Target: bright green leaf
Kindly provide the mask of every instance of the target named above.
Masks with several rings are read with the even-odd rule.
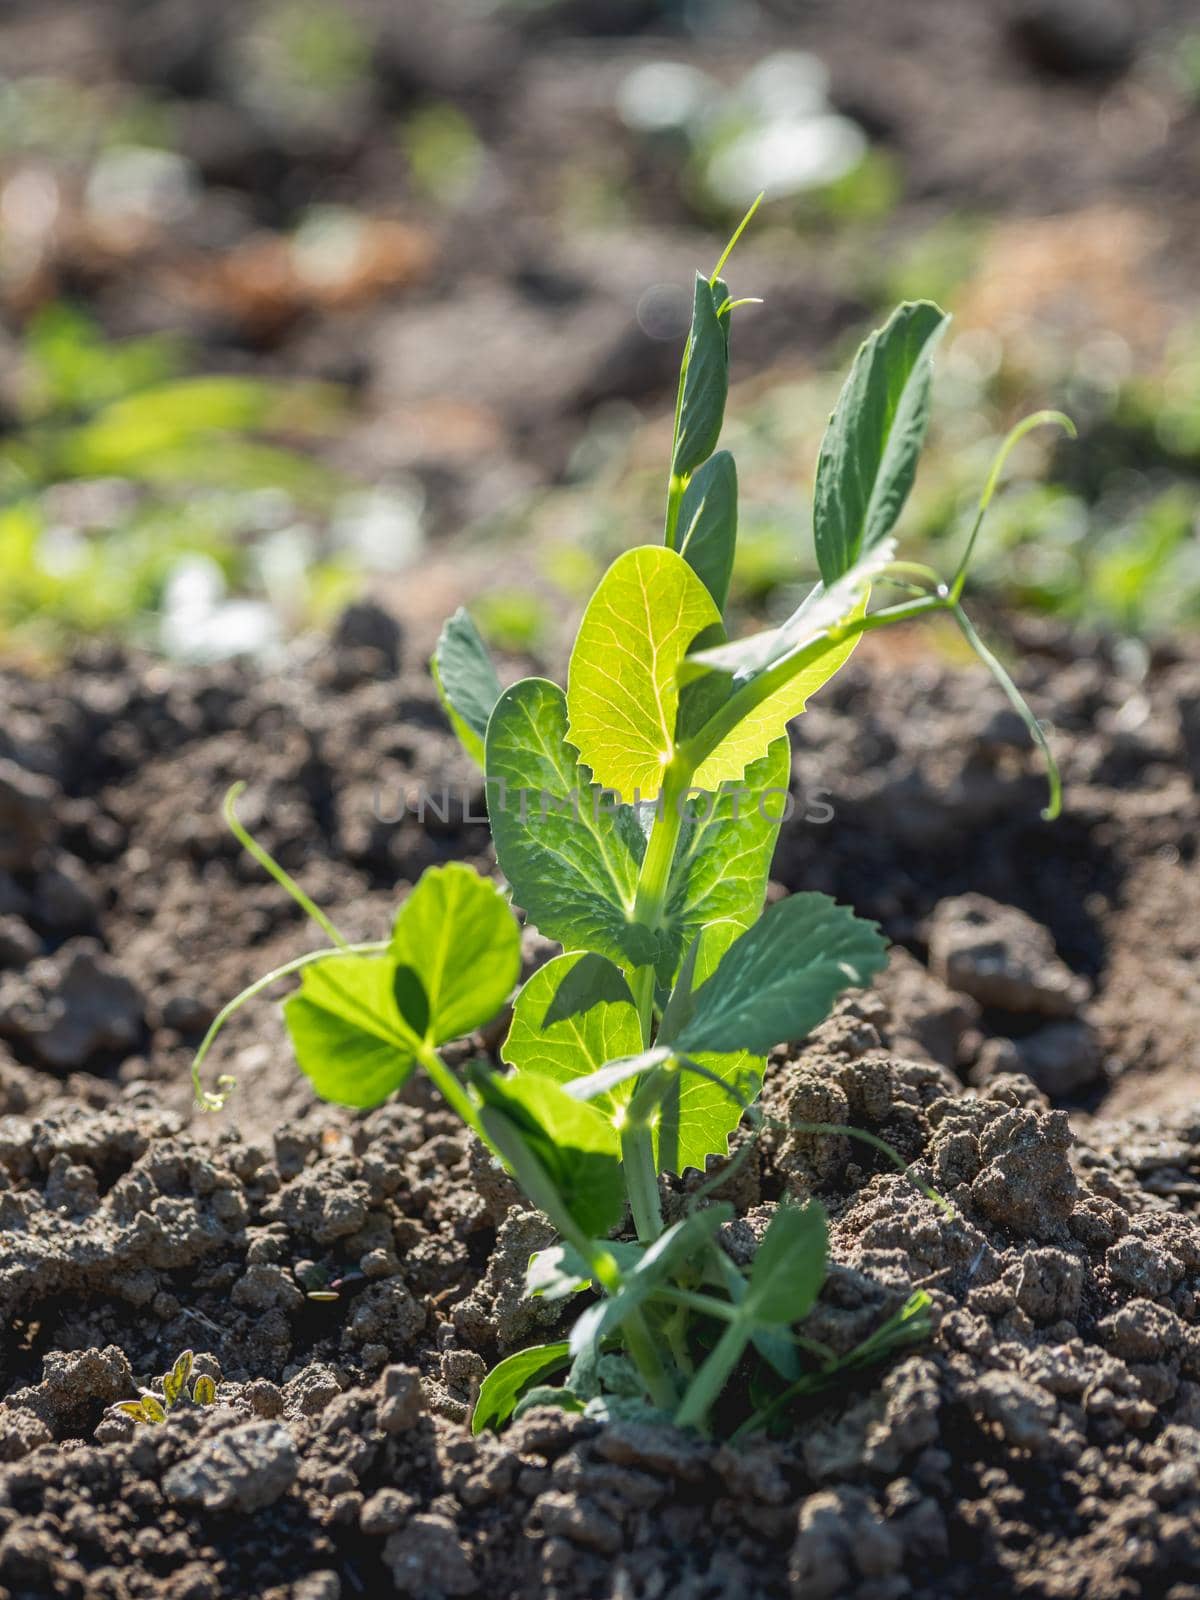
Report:
[[[698,633],[720,620],[709,593],[682,557],[666,547],[646,546],[627,552],[613,564],[588,604],[571,657],[567,697],[570,740],[597,781],[630,803],[658,798],[664,769],[674,755],[679,694],[677,672]]]
[[[531,1073],[503,1077],[477,1065],[471,1076],[482,1103],[480,1120],[487,1136],[533,1202],[557,1223],[564,1212],[571,1225],[586,1237],[603,1237],[620,1221],[625,1209],[624,1184],[619,1159],[619,1141],[610,1123],[595,1107],[571,1098],[553,1080]]]
[[[571,1360],[569,1345],[565,1340],[554,1343],[536,1346],[514,1353],[497,1364],[483,1380],[473,1410],[471,1426],[475,1435],[489,1428],[498,1429],[511,1415],[522,1393],[527,1389],[568,1366]]]
[[[176,1404],[183,1392],[192,1367],[193,1353],[189,1348],[181,1353],[174,1364],[171,1372],[164,1377],[163,1382],[164,1398],[168,1411]]]
[[[761,759],[774,741],[784,735],[789,721],[804,711],[810,698],[845,664],[858,642],[856,637],[841,640],[819,639],[763,674],[760,680],[761,698],[718,743],[700,764],[692,780],[699,788],[714,789],[725,783],[739,783],[751,763]],[[772,687],[774,672],[780,673],[779,687]]]
[[[642,1033],[637,1008],[624,975],[606,959],[593,954],[567,954],[554,959],[536,971],[522,989],[515,1004],[512,1025],[500,1052],[505,1061],[521,1071],[539,1073],[561,1083],[592,1074],[614,1058],[635,1055],[642,1047]],[[595,1103],[611,1118],[617,1103],[607,1097]]]
[[[395,994],[395,962],[388,956],[334,954],[302,970],[300,991],[283,1003],[284,1015],[298,1063],[321,1099],[362,1109],[378,1105],[405,1082],[414,1068],[418,1039],[399,1011]]]
[[[728,389],[728,315],[719,318],[718,309],[729,297],[724,283],[712,284],[698,273],[695,286],[693,316],[685,358],[685,367],[672,470],[681,479],[694,471],[713,453],[720,435]]]
[[[705,462],[691,477],[682,499],[674,547],[684,557],[708,590],[719,612],[724,612],[733,566],[737,534],[738,496],[737,476],[733,456],[727,451],[720,451]]]
[[[430,665],[439,697],[454,730],[467,752],[482,766],[484,762],[484,744],[488,720],[502,690],[488,651],[469,614],[461,606],[443,627]]]
[[[932,353],[949,318],[934,303],[921,301],[902,304],[882,329],[872,334],[860,349],[829,424],[820,452],[814,494],[814,532],[819,569],[826,584],[832,584],[892,531],[910,491],[929,420]]]
[[[709,981],[696,990],[693,1013],[676,1038],[658,1040],[684,1052],[749,1050],[762,1055],[778,1043],[802,1038],[827,1016],[836,996],[848,987],[863,987],[886,964],[886,945],[875,924],[863,921],[825,895],[803,892],[770,906],[756,924],[732,944]]]
[[[192,1400],[195,1405],[202,1406],[214,1404],[216,1396],[216,1386],[212,1377],[202,1373],[194,1382],[192,1393]]]
[[[163,1424],[166,1420],[166,1411],[157,1396],[148,1391],[141,1394],[141,1408],[146,1420],[153,1424]]]
[[[486,746],[489,815],[498,859],[516,899],[539,930],[569,950],[590,950],[620,964],[641,965],[654,961],[659,943],[653,933],[631,922],[639,868],[645,849],[645,835],[631,810],[617,807],[612,797],[593,785],[567,741],[567,708],[562,690],[544,679],[529,678],[515,684],[501,695],[489,724]]]
[[[413,1032],[437,1045],[462,1036],[489,1022],[506,1004],[520,975],[520,929],[506,898],[495,885],[461,862],[427,869],[398,912],[389,948],[397,970],[394,986],[398,1006]]]
[[[806,1316],[816,1302],[826,1277],[829,1239],[827,1220],[823,1208],[813,1200],[803,1207],[785,1203],[776,1210],[751,1265],[748,1289],[741,1308],[758,1323],[777,1325],[793,1323]]]

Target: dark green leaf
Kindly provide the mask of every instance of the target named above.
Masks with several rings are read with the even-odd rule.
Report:
[[[674,546],[704,583],[719,612],[724,612],[732,573],[737,536],[738,490],[736,469],[732,455],[727,451],[720,451],[695,471],[683,495]]]
[[[869,337],[859,351],[830,422],[821,448],[814,494],[814,531],[818,563],[824,583],[832,585],[892,531],[911,489],[929,418],[932,353],[949,318],[930,301],[901,304],[885,326]]]
[[[585,1409],[584,1403],[574,1392],[568,1382],[560,1386],[535,1385],[521,1396],[512,1414],[513,1420],[517,1420],[529,1411],[539,1407],[553,1407],[570,1414],[582,1414]]]
[[[486,647],[466,609],[459,608],[443,627],[430,665],[440,698],[455,731],[468,753],[482,766],[484,761],[484,743],[488,720],[502,689]]]
[[[563,1341],[534,1347],[511,1354],[496,1365],[487,1375],[482,1382],[472,1415],[472,1433],[478,1434],[489,1428],[498,1429],[511,1415],[523,1392],[540,1381],[567,1367],[571,1359],[568,1342]]]
[[[724,284],[710,285],[707,279],[698,273],[695,286],[693,315],[686,356],[686,367],[672,469],[676,477],[683,478],[696,470],[712,453],[720,435],[728,389],[728,317],[718,318],[718,308],[729,296]]]
[[[836,996],[848,987],[863,987],[886,963],[886,945],[875,924],[863,921],[822,894],[796,894],[768,908],[755,925],[733,943],[710,979],[695,993],[693,1013],[676,1038],[658,1040],[686,1052],[728,1052],[744,1050],[763,1055],[777,1043],[802,1038],[827,1016]]]
[[[657,1288],[667,1283],[673,1275],[697,1256],[733,1214],[730,1205],[719,1204],[693,1214],[672,1225],[645,1251],[637,1265],[625,1273],[617,1293],[601,1300],[584,1311],[573,1327],[570,1338],[571,1351],[577,1355],[585,1349],[598,1347],[600,1340],[621,1326],[633,1312],[639,1309]]]
[[[826,1277],[828,1252],[828,1227],[824,1209],[812,1200],[804,1208],[785,1203],[776,1210],[751,1265],[748,1290],[741,1308],[758,1323],[773,1325],[791,1324],[806,1316],[816,1302]]]
[[[749,927],[762,909],[772,859],[788,795],[791,773],[790,743],[785,736],[772,743],[766,755],[749,765],[740,783],[728,783],[716,792],[690,799],[669,881],[662,952],[659,963],[659,981],[671,983],[682,957],[704,925],[724,919]]]
[[[655,960],[658,942],[653,933],[631,922],[639,868],[645,849],[645,835],[631,808],[621,806],[594,785],[567,740],[567,714],[564,692],[545,679],[527,678],[502,694],[490,722],[486,746],[489,813],[498,860],[517,900],[541,932],[572,950],[590,950],[619,964],[638,966]]]

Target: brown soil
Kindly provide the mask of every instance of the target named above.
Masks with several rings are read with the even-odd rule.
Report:
[[[809,1331],[847,1348],[921,1285],[932,1294],[938,1327],[929,1345],[811,1408],[786,1438],[735,1452],[640,1423],[607,1427],[536,1411],[499,1438],[471,1439],[462,1419],[486,1363],[542,1333],[554,1310],[520,1300],[521,1266],[548,1232],[422,1089],[365,1117],[313,1104],[266,1000],[237,1018],[213,1056],[241,1085],[222,1117],[190,1117],[187,1058],[212,1010],[245,980],[313,943],[308,928],[224,835],[217,808],[229,781],[249,777],[244,816],[350,936],[377,936],[400,892],[428,863],[456,856],[489,865],[482,826],[378,820],[415,783],[474,781],[441,726],[418,639],[401,639],[382,612],[356,611],[331,646],[296,653],[273,678],[224,667],[186,675],[96,652],[52,682],[3,677],[0,1034],[0,1311],[6,1330],[0,1375],[0,1595],[330,1598],[363,1594],[938,1596],[1193,1596],[1200,1593],[1200,1126],[1192,1094],[1199,1049],[1197,661],[1163,653],[1145,669],[1104,641],[1026,627],[1024,685],[1054,726],[1068,781],[1066,818],[1042,824],[1038,767],[998,696],[977,675],[915,655],[861,654],[797,726],[796,810],[776,862],[780,886],[826,889],[881,920],[901,947],[878,992],[852,1000],[800,1050],[772,1064],[767,1105],[782,1120],[846,1120],[892,1141],[953,1203],[950,1222],[898,1175],[840,1138],[767,1134],[731,1189],[740,1216],[726,1242],[744,1253],[781,1197],[817,1192],[833,1213],[835,1267]],[[105,1410],[167,1367],[186,1346],[220,1379],[218,1408],[139,1430]],[[306,1299],[296,1272],[342,1281],[335,1302]],[[828,792],[832,822],[804,823],[819,789]]]

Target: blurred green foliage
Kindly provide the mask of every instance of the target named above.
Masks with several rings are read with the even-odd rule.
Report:
[[[144,636],[181,561],[202,559],[231,592],[262,589],[259,539],[308,513],[327,515],[342,485],[338,475],[279,439],[307,439],[328,431],[339,413],[337,393],[317,385],[280,385],[237,376],[186,376],[186,347],[164,336],[109,342],[81,312],[54,304],[33,317],[26,334],[9,432],[0,438],[0,637],[15,635],[52,649],[77,633],[107,631]],[[330,590],[331,571],[317,563],[290,599],[300,610]]]

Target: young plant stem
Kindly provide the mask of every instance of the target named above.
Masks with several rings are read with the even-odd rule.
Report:
[[[652,1131],[648,1125],[623,1128],[621,1135],[621,1154],[625,1172],[627,1192],[638,1238],[644,1244],[653,1243],[662,1233],[663,1225]]]
[[[277,861],[254,838],[240,821],[236,813],[236,803],[247,786],[240,781],[233,784],[226,794],[223,807],[225,821],[241,845],[284,890],[341,952],[349,952],[351,947],[329,918],[311,899]]]
[[[715,1346],[691,1381],[675,1416],[676,1426],[705,1429],[710,1410],[720,1395],[739,1361],[752,1335],[752,1325],[743,1317],[739,1317],[728,1325]]]
[[[735,1305],[699,1291],[690,1290],[666,1284],[654,1291],[654,1298],[682,1308],[690,1309],[726,1322],[737,1320],[739,1313]]]
[[[447,1104],[473,1132],[485,1142],[489,1142],[481,1124],[477,1108],[464,1087],[430,1044],[424,1043],[417,1049],[417,1059]]]
[[[663,787],[640,871],[632,921],[655,932],[661,924],[674,857],[682,825],[682,797],[692,774],[690,768],[676,768],[674,762],[665,775]],[[621,1131],[621,1146],[631,1207],[639,1240],[651,1244],[663,1231],[652,1130],[648,1120],[630,1121]],[[649,964],[633,973],[632,987],[639,1014],[644,1047],[652,1044],[655,967]]]
[[[626,1347],[637,1368],[656,1407],[669,1414],[674,1412],[678,1399],[675,1387],[659,1355],[658,1348],[642,1312],[637,1309],[626,1319],[623,1330]]]

